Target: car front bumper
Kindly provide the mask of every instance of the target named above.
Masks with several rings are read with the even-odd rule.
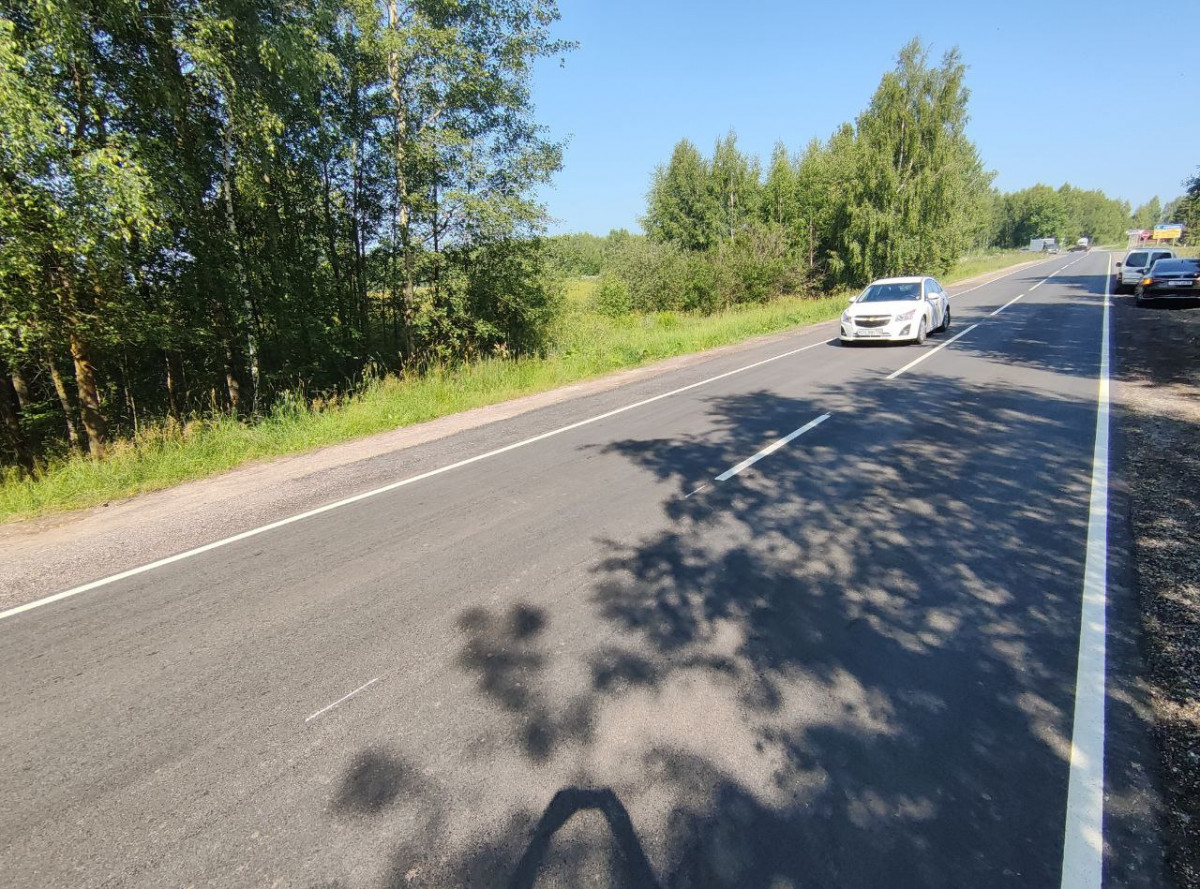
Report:
[[[856,325],[853,321],[841,321],[840,339],[844,342],[866,342],[873,341],[890,342],[907,341],[915,338],[920,317],[904,321],[893,321],[878,327],[864,327]]]

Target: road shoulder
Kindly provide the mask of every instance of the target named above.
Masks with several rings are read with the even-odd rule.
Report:
[[[1131,299],[1117,298],[1115,318],[1118,377],[1116,393],[1121,412],[1133,555],[1142,633],[1143,679],[1149,695],[1149,719],[1161,756],[1162,825],[1166,836],[1168,865],[1174,886],[1200,888],[1200,565],[1194,539],[1200,507],[1200,307],[1134,307]]]

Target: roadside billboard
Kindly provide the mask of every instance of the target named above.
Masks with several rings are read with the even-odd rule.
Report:
[[[1155,225],[1152,235],[1153,240],[1161,240],[1176,239],[1182,237],[1183,229],[1182,223],[1168,223],[1170,224]]]

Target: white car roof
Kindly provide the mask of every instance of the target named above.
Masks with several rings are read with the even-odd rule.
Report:
[[[924,281],[927,276],[905,276],[901,277],[891,277],[874,280],[871,284],[910,283],[919,283]]]

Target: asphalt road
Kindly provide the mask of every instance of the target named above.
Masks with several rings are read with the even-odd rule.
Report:
[[[1064,256],[955,296],[953,328],[922,347],[838,347],[827,327],[593,398],[580,399],[412,452],[409,476],[509,445],[657,396],[665,397],[306,519],[0,621],[0,884],[7,886],[663,886],[1080,886],[1062,878],[1081,607],[1093,466],[1106,256]],[[1132,672],[1137,653],[1117,472],[1107,554],[1110,640],[1104,833],[1106,886],[1160,886],[1152,774]],[[826,413],[829,417],[723,482],[716,478]]]

